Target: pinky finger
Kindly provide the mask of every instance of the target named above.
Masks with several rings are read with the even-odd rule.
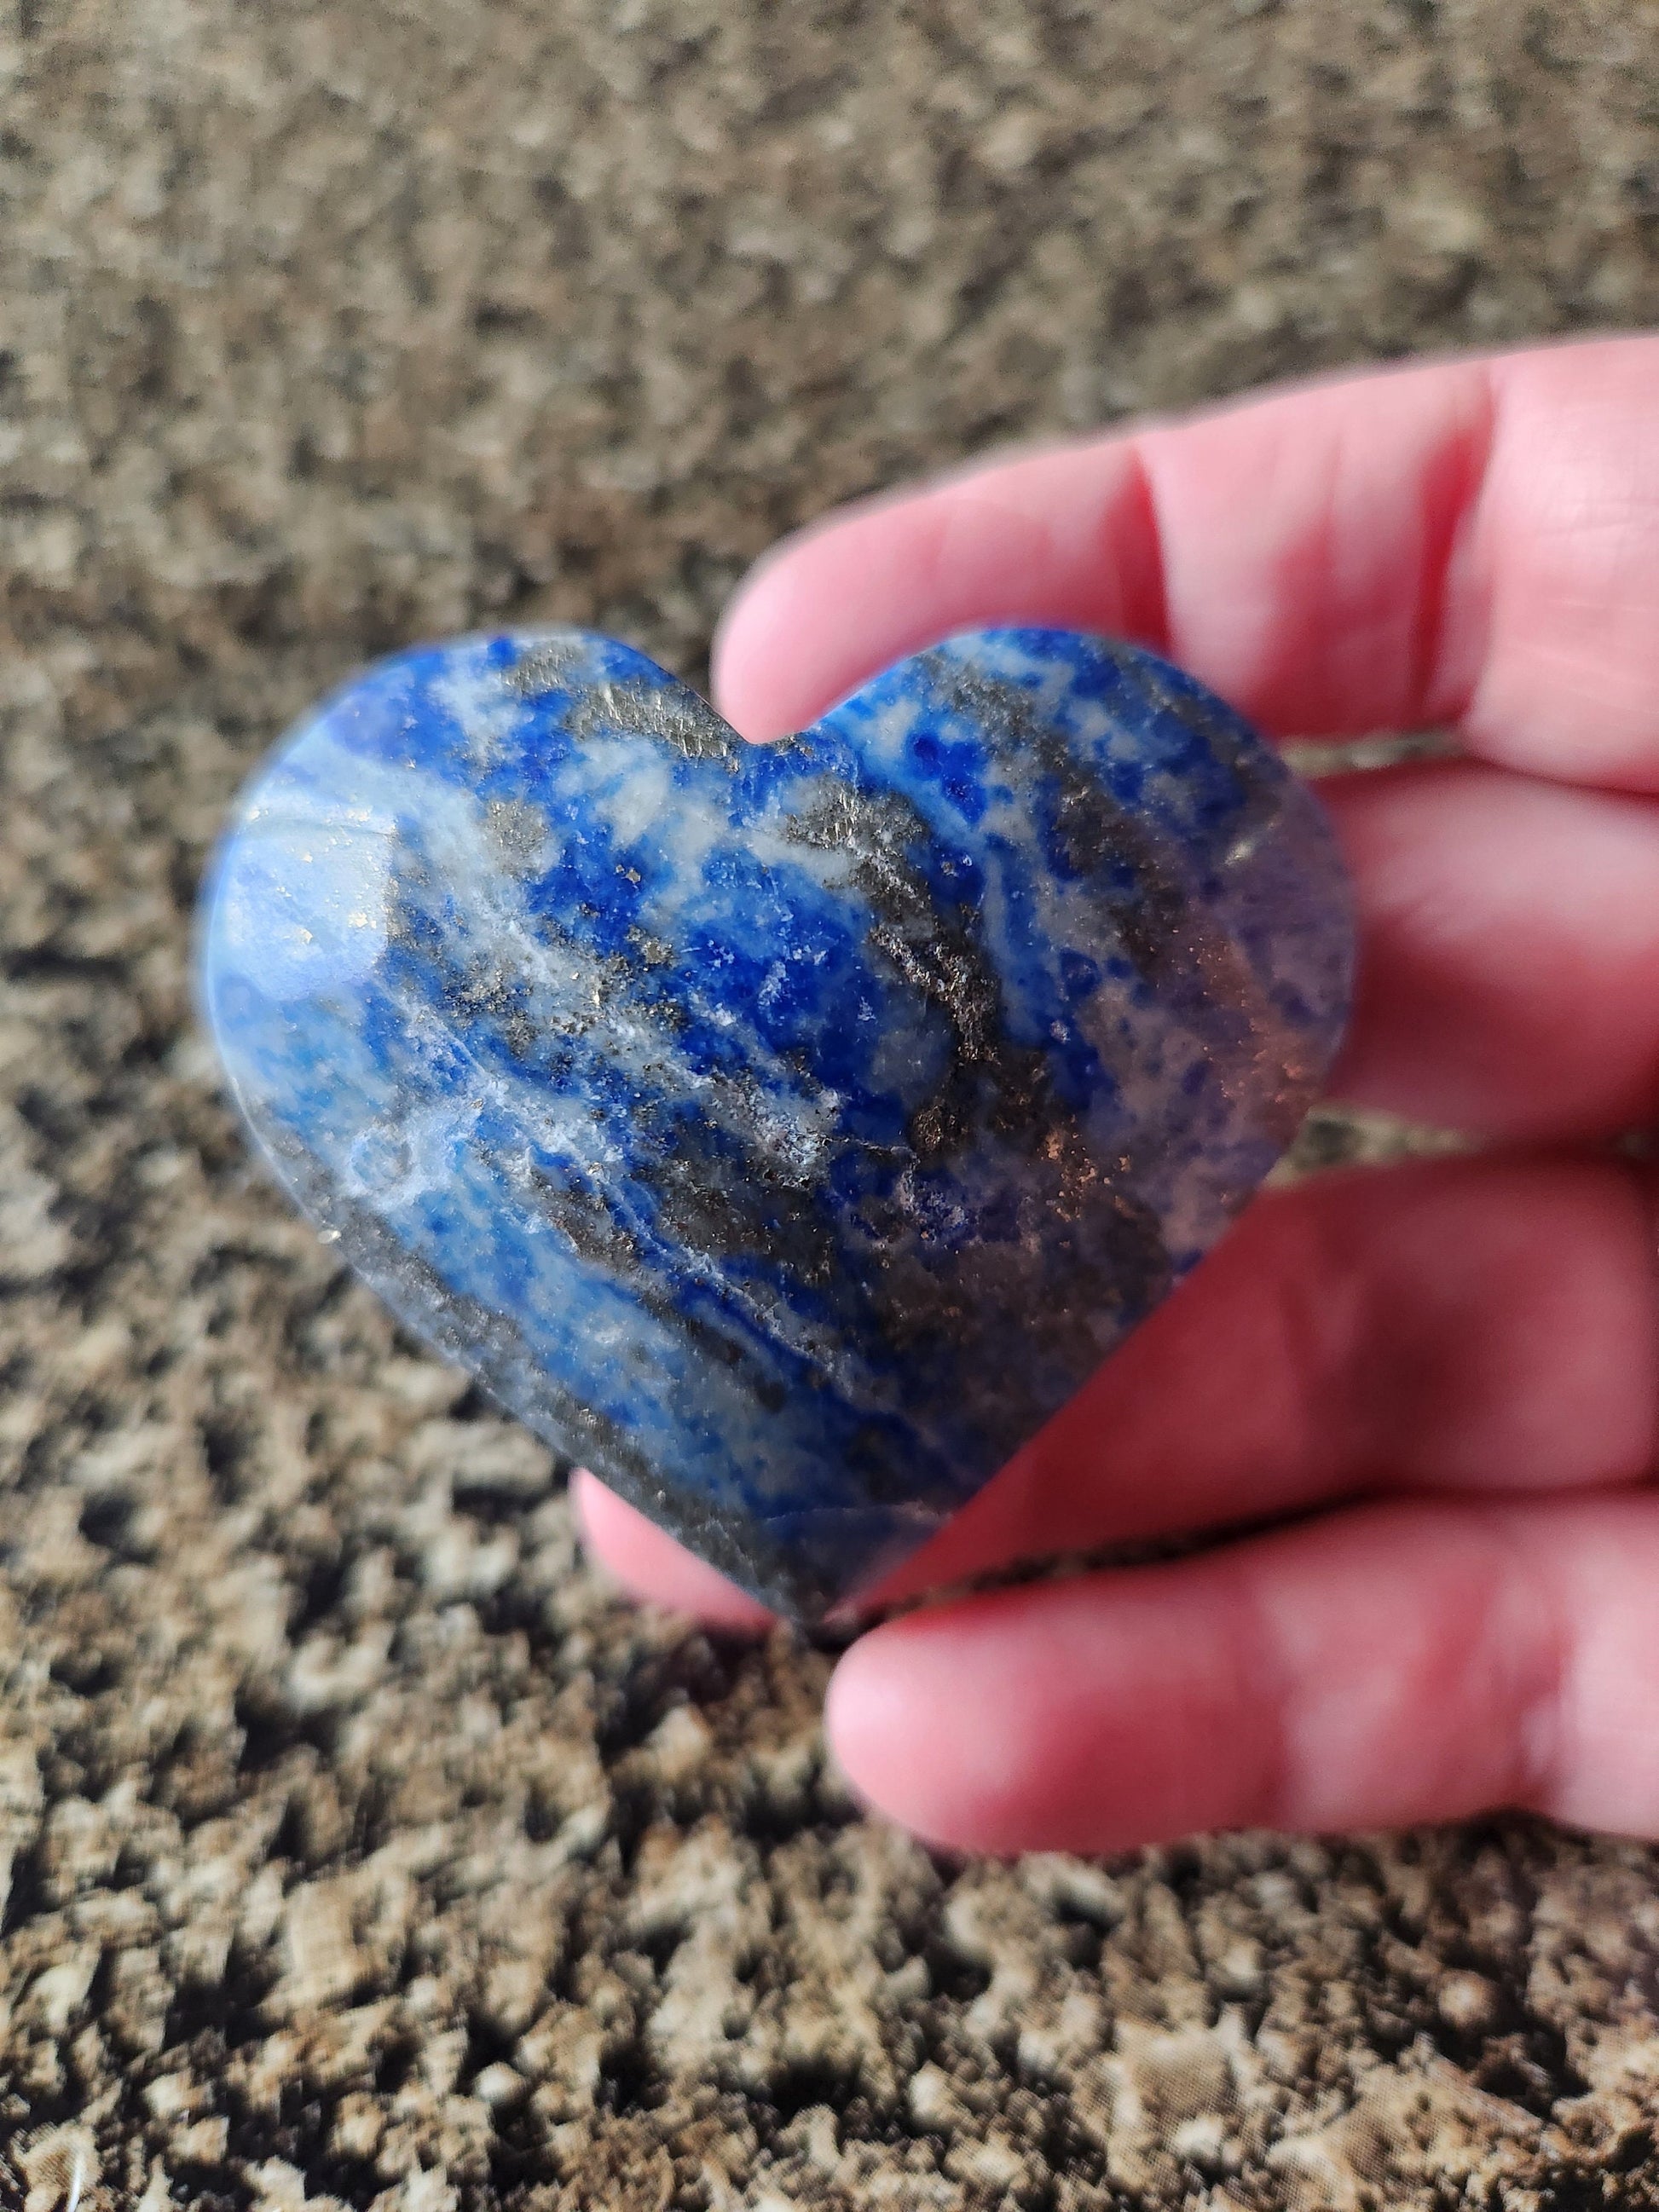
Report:
[[[979,1850],[1122,1849],[1200,1830],[1249,1825],[1318,1831],[1443,1820],[1507,1803],[1592,1827],[1659,1835],[1659,1496],[1632,1492],[1558,1502],[1405,1502],[1359,1509],[1184,1562],[1040,1585],[927,1610],[872,1632],[844,1657],[830,1689],[830,1740],[852,1784],[878,1808],[935,1844]]]

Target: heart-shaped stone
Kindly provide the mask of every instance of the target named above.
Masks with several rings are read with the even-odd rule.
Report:
[[[479,638],[409,652],[374,666],[301,725],[252,782],[219,859],[204,932],[205,1003],[236,1098],[282,1182],[404,1322],[467,1369],[534,1430],[773,1605],[810,1616],[871,1582],[941,1525],[1060,1405],[1207,1249],[1294,1133],[1337,1045],[1349,993],[1353,929],[1344,869],[1316,802],[1232,711],[1183,673],[1139,650],[1068,632],[1021,628],[962,635],[887,672],[795,738],[749,747],[694,692],[627,646],[578,630]]]

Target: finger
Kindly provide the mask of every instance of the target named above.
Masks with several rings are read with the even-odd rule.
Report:
[[[764,1630],[774,1618],[764,1606],[688,1551],[585,1469],[577,1469],[572,1477],[571,1495],[585,1547],[636,1601],[690,1614],[709,1626],[740,1632]]]
[[[1652,1119],[1659,1109],[1659,812],[1650,799],[1559,787],[1474,763],[1446,763],[1330,780],[1323,785],[1354,882],[1361,950],[1358,992],[1346,1046],[1332,1082],[1338,1095],[1423,1120],[1505,1140],[1557,1141],[1608,1135]]]
[[[1455,1159],[1323,1177],[1259,1200],[1207,1261],[974,1501],[872,1597],[884,1602],[1024,1559],[1257,1518],[1389,1484],[1452,1490],[1586,1486],[1635,1480],[1651,1468],[1659,1387],[1653,1234],[1642,1176],[1616,1161]],[[708,1601],[705,1569],[660,1539],[589,1508],[593,1547],[627,1588],[690,1611]]]
[[[1000,461],[926,489],[855,508],[785,545],[741,589],[718,641],[717,690],[726,713],[755,736],[798,728],[878,668],[959,628],[1012,621],[1076,626],[1139,640],[1167,653],[1273,733],[1295,736],[1454,723],[1486,757],[1551,776],[1652,791],[1659,775],[1659,338],[1632,337],[1384,372],[1287,392],[1188,421]]]
[[[850,1781],[875,1807],[931,1841],[962,1849],[1114,1850],[1200,1830],[1252,1826],[1313,1831],[1437,1820],[1510,1804],[1595,1827],[1659,1833],[1659,1498],[1634,1492],[1613,1498],[1469,1506],[1427,1502],[1365,1508],[1188,1562],[1027,1588],[915,1614],[870,1633],[843,1658],[828,1695],[830,1741]]]

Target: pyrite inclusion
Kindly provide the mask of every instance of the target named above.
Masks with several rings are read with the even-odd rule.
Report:
[[[890,669],[796,738],[748,747],[693,692],[623,644],[576,630],[474,639],[409,652],[374,666],[303,722],[252,780],[220,857],[206,913],[204,1000],[235,1097],[283,1182],[406,1324],[472,1370],[507,1407],[751,1589],[791,1613],[814,1614],[889,1568],[966,1501],[1201,1256],[1295,1133],[1337,1043],[1349,994],[1352,928],[1342,866],[1318,805],[1231,711],[1184,674],[1135,648],[1030,628],[969,633]]]

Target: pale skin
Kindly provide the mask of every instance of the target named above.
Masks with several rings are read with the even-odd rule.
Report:
[[[868,1802],[932,1842],[967,1849],[1108,1850],[1229,1825],[1325,1830],[1442,1819],[1513,1804],[1592,1827],[1659,1837],[1659,1170],[1613,1149],[1619,1133],[1659,1121],[1659,336],[1422,366],[1267,394],[1219,412],[1012,459],[836,516],[772,555],[739,591],[718,641],[716,701],[752,739],[800,727],[871,672],[958,628],[1008,621],[1070,625],[1143,641],[1177,659],[1279,739],[1445,726],[1467,754],[1324,783],[1358,890],[1362,982],[1332,1094],[1469,1132],[1478,1155],[1340,1173],[1260,1198],[1216,1253],[965,1512],[875,1595],[883,1603],[1030,1558],[1296,1515],[1293,1523],[1177,1560],[949,1600],[870,1627],[842,1657],[827,1701],[831,1747]],[[732,1627],[763,1625],[760,1609],[586,1475],[577,1494],[591,1548],[630,1592]]]

